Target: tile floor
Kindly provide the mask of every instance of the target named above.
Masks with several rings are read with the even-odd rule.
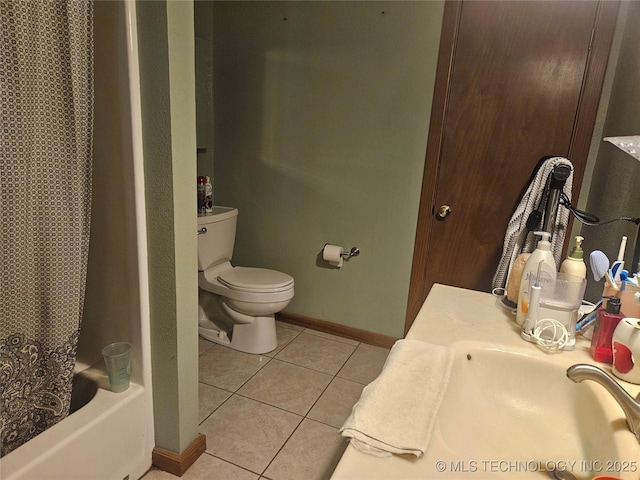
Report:
[[[207,450],[183,476],[182,480],[258,480],[322,480],[330,477],[347,444],[338,432],[365,385],[376,379],[390,350],[277,321],[278,349],[265,355],[249,355],[199,338],[199,431],[206,435]],[[144,480],[164,480],[178,478],[165,472],[153,469],[144,476]]]

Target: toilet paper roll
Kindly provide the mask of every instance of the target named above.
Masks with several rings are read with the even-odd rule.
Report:
[[[322,255],[324,260],[328,262],[332,265],[341,268],[343,264],[343,259],[342,255],[343,249],[341,246],[326,244],[323,249]]]

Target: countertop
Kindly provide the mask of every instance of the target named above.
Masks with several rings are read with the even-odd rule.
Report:
[[[565,369],[577,363],[587,363],[596,365],[611,375],[611,366],[596,362],[590,357],[588,340],[578,336],[574,350],[548,354],[537,346],[521,339],[520,334],[521,327],[515,324],[515,315],[496,304],[497,298],[491,294],[436,284],[432,288],[406,338],[452,347],[459,353],[469,348],[490,344],[490,348],[496,350],[503,348],[513,353],[536,357]],[[495,476],[485,471],[468,472],[454,475],[450,472],[438,474],[428,462],[434,462],[428,453],[419,458],[405,456],[377,457],[362,453],[349,444],[331,478],[335,480],[356,479],[433,479],[448,480],[454,478],[476,479],[495,478],[506,478],[502,476]],[[584,382],[602,403],[613,424],[620,425],[624,415],[619,406],[604,388],[594,382]],[[637,471],[616,474],[623,479],[640,479],[640,455],[628,461],[638,461]],[[625,432],[620,428],[615,439],[632,442],[634,449],[638,447],[638,442],[631,432]],[[640,386],[617,380],[634,397],[639,393]],[[538,475],[526,478],[542,478]]]

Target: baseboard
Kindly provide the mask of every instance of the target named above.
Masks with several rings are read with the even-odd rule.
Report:
[[[182,476],[188,469],[200,456],[206,449],[206,436],[203,434],[198,434],[194,441],[180,454],[157,447],[153,449],[152,456],[152,463],[154,467],[172,474],[176,476]]]
[[[322,332],[336,335],[369,344],[386,348],[391,348],[398,339],[396,338],[331,322],[285,312],[280,312],[276,315],[276,319],[283,322],[317,330]]]

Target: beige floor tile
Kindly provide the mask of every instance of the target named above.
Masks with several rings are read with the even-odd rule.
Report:
[[[201,337],[198,337],[199,354],[201,355],[213,347],[215,344]]]
[[[336,374],[356,348],[355,346],[313,335],[302,333],[284,348],[275,358],[291,363],[309,368],[332,375]]]
[[[213,386],[234,392],[239,388],[253,375],[271,360],[269,357],[244,353],[219,345],[214,345],[211,349],[199,356],[199,381],[207,384]]]
[[[332,426],[338,428],[340,428],[351,412],[353,405],[359,400],[364,385],[354,382],[336,377],[327,388],[306,417]]]
[[[265,356],[273,357],[279,353],[282,349],[296,337],[301,333],[301,330],[292,329],[287,325],[280,322],[276,322],[277,348],[271,352],[266,353]]]
[[[356,350],[346,363],[340,370],[336,376],[366,385],[373,381],[380,373],[389,353],[389,349],[379,347],[365,344],[360,344]]]
[[[284,362],[274,359],[249,380],[237,393],[268,404],[303,416],[308,412],[319,397],[332,380],[331,376],[317,371]]]
[[[142,480],[243,480],[257,480],[259,475],[236,466],[205,453],[203,453],[181,478],[163,471],[152,468],[146,475],[142,477]]]
[[[329,479],[348,443],[334,428],[305,418],[267,469],[264,475],[273,480],[320,480]]]
[[[219,408],[200,425],[200,432],[207,436],[207,452],[234,464],[256,473],[262,473],[300,422],[303,417],[234,394]]]
[[[230,397],[231,393],[225,390],[220,389],[203,383],[199,383],[199,424],[216,409],[227,399]]]

